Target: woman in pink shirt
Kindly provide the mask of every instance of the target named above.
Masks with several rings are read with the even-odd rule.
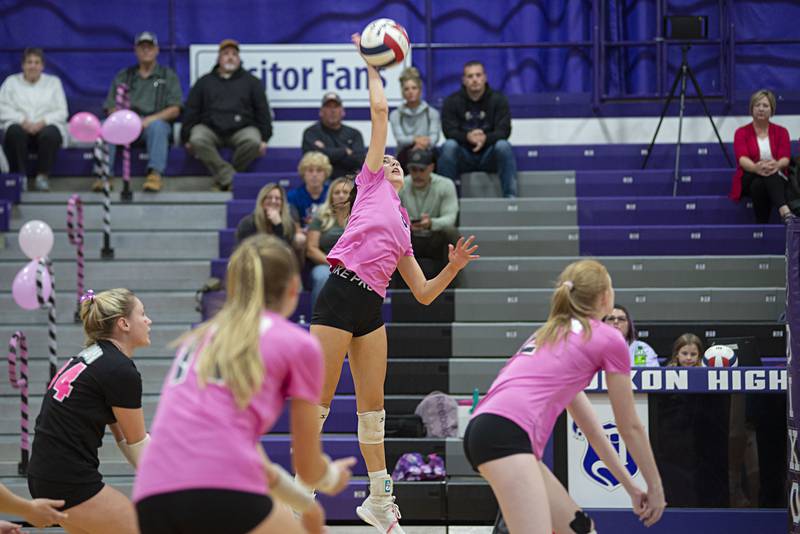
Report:
[[[388,128],[388,106],[380,76],[375,68],[367,64],[372,131],[366,160],[355,181],[352,211],[344,233],[327,255],[331,273],[316,302],[311,323],[311,332],[321,342],[325,363],[325,376],[319,412],[320,431],[326,417],[338,383],[345,355],[349,354],[350,368],[354,378],[358,420],[358,441],[369,472],[370,495],[356,511],[359,517],[383,533],[404,534],[398,523],[400,513],[394,501],[392,480],[387,471],[384,448],[384,385],[387,365],[387,340],[381,310],[391,276],[397,268],[418,302],[430,304],[471,260],[478,258],[473,236],[450,247],[448,265],[433,279],[427,280],[413,255],[408,214],[401,204],[398,192],[403,186],[403,172],[397,160],[384,154]],[[351,37],[356,47],[361,46],[358,34]]]
[[[227,301],[216,316],[185,336],[164,386],[152,428],[152,438],[139,463],[133,493],[141,534],[253,534],[322,533],[324,519],[322,510],[305,491],[295,487],[293,479],[282,469],[268,462],[260,442],[261,436],[270,430],[280,415],[287,398],[291,398],[290,417],[294,465],[299,479],[312,483],[326,494],[336,494],[348,485],[354,458],[332,462],[322,454],[316,420],[323,365],[318,342],[303,329],[287,320],[296,308],[300,286],[296,257],[285,243],[273,236],[258,235],[243,241],[230,259],[227,276]],[[303,525],[297,522],[287,507],[272,506],[274,496],[302,512]]]
[[[475,410],[464,436],[465,453],[471,464],[490,484],[498,500],[504,519],[512,534],[549,534],[553,531],[586,534],[594,531],[593,521],[577,505],[547,467],[540,460],[557,418],[566,408],[600,457],[631,497],[635,512],[648,527],[658,521],[666,505],[662,485],[646,432],[635,411],[630,376],[631,368],[627,345],[619,332],[600,320],[612,310],[614,293],[607,270],[596,260],[583,260],[568,265],[561,274],[552,297],[548,320],[507,363]],[[644,476],[648,489],[646,494],[636,486],[598,423],[584,389],[599,370],[605,370],[608,391],[619,432]]]

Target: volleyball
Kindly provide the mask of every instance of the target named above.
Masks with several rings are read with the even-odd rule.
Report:
[[[361,33],[360,52],[369,64],[378,68],[385,68],[403,63],[408,54],[410,44],[406,30],[394,20],[386,18],[382,18],[369,23]]]
[[[706,350],[703,357],[703,364],[707,367],[730,367],[737,366],[737,359],[734,352],[730,347],[723,345],[714,345]]]

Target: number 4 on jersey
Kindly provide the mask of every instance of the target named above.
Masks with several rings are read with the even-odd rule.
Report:
[[[71,393],[73,389],[72,384],[88,366],[84,362],[79,362],[65,371],[66,366],[68,366],[70,362],[67,363],[52,380],[47,388],[56,390],[53,397],[56,401],[63,402]]]

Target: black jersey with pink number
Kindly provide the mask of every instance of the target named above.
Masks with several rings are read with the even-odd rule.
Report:
[[[134,409],[142,407],[142,379],[132,360],[126,356],[111,342],[103,340],[87,348],[67,362],[49,383],[36,424],[31,458],[28,471],[30,475],[44,480],[72,483],[84,483],[100,481],[98,450],[102,443],[106,426],[116,422],[112,407]]]

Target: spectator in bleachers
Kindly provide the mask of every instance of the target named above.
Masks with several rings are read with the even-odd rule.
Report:
[[[438,111],[421,98],[422,90],[422,81],[419,71],[414,67],[407,67],[401,74],[399,79],[404,100],[402,104],[390,113],[389,117],[392,131],[397,143],[397,158],[404,170],[408,171],[407,163],[410,151],[418,149],[433,149],[438,142],[441,130],[441,119]]]
[[[446,263],[448,255],[448,244],[455,244],[459,237],[456,226],[459,208],[456,190],[454,182],[433,172],[434,166],[432,150],[415,149],[409,153],[408,162],[409,174],[404,179],[404,185],[399,194],[403,206],[407,211],[411,222],[412,242],[415,258],[427,258]],[[439,265],[436,272],[442,267]]]
[[[323,97],[319,114],[320,120],[310,126],[304,131],[302,143],[302,152],[317,151],[323,152],[329,159],[333,167],[331,176],[338,177],[359,172],[366,156],[366,151],[362,134],[356,129],[342,123],[345,113],[341,99],[336,92],[327,92]]]
[[[292,247],[299,254],[304,255],[306,237],[294,220],[291,213],[284,189],[280,185],[273,183],[268,183],[261,188],[256,200],[254,211],[240,220],[237,226],[236,235],[237,245],[250,236],[261,233],[279,237]]]
[[[704,352],[704,346],[699,337],[691,333],[685,333],[677,338],[673,345],[672,355],[666,366],[697,367],[701,366],[701,356]]]
[[[328,188],[328,180],[332,170],[332,166],[327,156],[319,151],[312,151],[304,154],[298,166],[298,172],[303,180],[303,184],[289,191],[287,195],[289,204],[297,211],[302,228],[307,227],[314,217],[315,213],[325,201]]]
[[[629,351],[631,359],[631,365],[639,367],[659,367],[658,355],[650,345],[638,339],[636,329],[633,321],[626,307],[615,303],[612,313],[604,318],[604,322],[612,326],[621,332],[629,347]]]
[[[311,297],[312,310],[318,295],[330,275],[330,266],[327,261],[327,254],[331,250],[343,233],[350,211],[350,206],[348,201],[353,185],[353,179],[349,177],[339,177],[332,181],[329,188],[324,202],[317,211],[308,228],[306,256],[314,265],[311,271],[312,284]]]
[[[8,157],[11,172],[27,174],[27,162],[29,149],[35,150],[38,156],[35,184],[37,191],[49,191],[49,177],[58,150],[66,141],[66,125],[68,114],[66,98],[60,79],[56,76],[44,73],[45,63],[44,54],[41,48],[25,48],[22,59],[22,72],[8,76],[0,87],[0,126],[5,132],[3,146]]]
[[[272,135],[272,121],[265,91],[261,81],[243,68],[239,53],[239,43],[231,38],[220,42],[217,63],[211,71],[199,79],[191,89],[186,102],[181,137],[186,149],[201,161],[211,173],[219,190],[229,191],[235,173],[246,170],[253,161],[266,153],[268,142]],[[221,156],[218,149],[223,146],[233,148],[232,163],[227,162]]]
[[[487,82],[484,65],[478,61],[470,61],[464,64],[461,89],[446,98],[442,110],[442,129],[447,140],[440,150],[437,170],[443,175],[454,180],[462,173],[474,171],[498,172],[503,194],[506,198],[515,198],[517,193],[516,163],[512,148],[508,141],[511,131],[511,117],[507,98],[501,93],[492,89]]]
[[[729,195],[732,200],[739,201],[742,196],[747,196],[752,199],[756,222],[761,224],[768,223],[773,207],[777,207],[779,214],[784,221],[794,216],[786,203],[784,171],[790,163],[791,151],[789,134],[787,129],[770,121],[776,110],[776,98],[770,90],[762,89],[754,93],[750,99],[750,113],[753,118],[752,122],[737,129],[734,138],[734,149],[737,165]]]
[[[179,116],[183,98],[183,94],[177,75],[173,69],[159,64],[157,60],[159,49],[157,37],[153,32],[145,31],[138,34],[134,41],[137,64],[120,70],[112,81],[104,106],[107,113],[111,113],[117,110],[116,100],[118,87],[122,84],[127,85],[130,109],[140,115],[143,129],[142,133],[137,143],[144,141],[148,155],[148,165],[146,179],[143,187],[143,191],[156,192],[161,190],[163,177],[166,169],[173,121]],[[110,168],[113,169],[116,145],[109,145]],[[102,191],[103,185],[101,180],[97,180],[93,187],[93,191]]]

